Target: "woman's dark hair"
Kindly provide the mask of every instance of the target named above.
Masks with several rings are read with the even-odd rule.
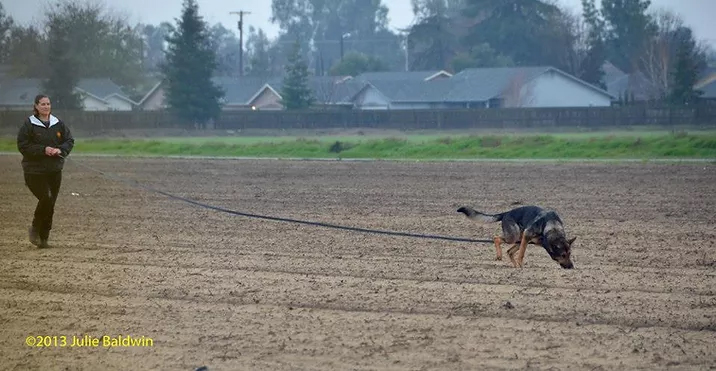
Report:
[[[40,115],[39,114],[39,112],[35,106],[35,105],[39,104],[40,100],[44,98],[50,98],[46,95],[42,94],[38,94],[34,99],[33,110],[33,114],[36,116]]]

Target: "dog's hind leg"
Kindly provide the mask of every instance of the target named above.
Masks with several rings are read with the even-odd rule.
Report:
[[[519,246],[518,244],[514,244],[507,252],[510,259],[512,263],[514,268],[518,267],[518,265],[514,255],[518,250]]]
[[[502,247],[501,249],[502,237],[500,236],[496,236],[495,235],[494,240],[496,251],[496,260],[502,260]]]
[[[517,261],[520,268],[523,266],[523,260],[525,255],[528,242],[527,233],[523,232],[517,257]]]

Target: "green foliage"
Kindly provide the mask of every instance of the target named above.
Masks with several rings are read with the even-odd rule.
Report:
[[[6,62],[11,68],[12,75],[19,77],[42,77],[46,76],[47,62],[47,42],[38,29],[32,26],[25,27],[15,26],[11,28],[8,44],[9,53]]]
[[[285,75],[281,93],[283,106],[288,110],[304,109],[309,107],[314,103],[314,98],[311,90],[309,86],[309,75],[306,63],[302,58],[300,52],[300,43],[296,41],[285,68],[286,75]]]
[[[217,65],[215,71],[216,76],[239,76],[239,53],[240,47],[238,38],[233,31],[226,29],[222,24],[217,23],[208,30],[209,36],[209,41],[216,57],[216,61]]]
[[[697,81],[700,73],[706,66],[706,62],[705,57],[696,51],[696,43],[692,35],[691,28],[683,27],[676,31],[675,39],[676,41],[676,62],[671,72],[672,88],[669,94],[669,102],[676,105],[686,105],[696,103],[702,92],[693,88]]]
[[[608,58],[612,63],[623,71],[630,73],[640,69],[640,57],[644,50],[646,43],[656,32],[655,26],[647,12],[651,4],[651,0],[602,0],[602,6],[601,13],[606,25],[606,32],[605,39]]]
[[[407,47],[410,55],[409,69],[413,71],[443,69],[448,69],[451,58],[459,49],[458,39],[454,32],[453,18],[445,14],[435,14],[423,19],[418,23],[412,26],[409,30]]]
[[[184,0],[182,16],[177,22],[177,27],[167,39],[169,45],[166,57],[166,63],[162,65],[162,70],[166,84],[166,101],[170,110],[185,122],[198,125],[203,128],[209,120],[217,118],[220,114],[221,108],[219,101],[225,93],[213,83],[212,77],[217,65],[210,41],[206,24],[198,13],[198,6],[195,0]]]
[[[452,62],[452,70],[456,73],[468,68],[495,67],[510,67],[515,65],[511,58],[498,54],[488,43],[483,43],[472,48],[469,54],[464,52],[456,55]]]
[[[606,90],[606,85],[604,81],[604,75],[603,66],[607,58],[604,37],[605,29],[604,22],[601,18],[595,4],[595,0],[582,0],[583,14],[584,21],[588,28],[587,35],[587,50],[580,64],[580,69],[577,76],[583,80],[601,88]]]
[[[344,58],[331,68],[330,74],[336,76],[356,76],[365,72],[387,71],[387,67],[378,57],[366,55],[358,52],[350,52],[345,54]]]
[[[128,94],[132,94],[132,89],[139,84],[142,77],[141,56],[143,42],[139,30],[130,27],[125,19],[106,10],[101,3],[78,0],[59,0],[46,15],[48,28],[47,37],[52,39],[54,30],[61,28],[67,34],[69,42],[68,47],[75,56],[75,60],[80,78],[108,78],[126,89]],[[47,56],[50,63],[54,63],[53,54]]]
[[[560,12],[557,7],[545,1],[535,0],[466,0],[465,15],[471,18],[485,18],[480,22],[476,22],[470,29],[464,41],[469,45],[478,45],[487,42],[498,54],[510,57],[517,65],[537,65],[546,64],[559,67],[558,59],[551,47],[558,33],[553,32],[555,22]]]
[[[49,27],[48,54],[52,57],[52,61],[48,66],[49,76],[42,82],[44,94],[49,95],[54,109],[76,110],[82,108],[82,102],[81,97],[75,90],[79,80],[78,60],[71,42],[71,30],[68,29],[66,24],[60,21],[51,21]]]
[[[300,40],[301,50],[307,51],[312,40],[317,53],[303,56],[308,58],[310,68],[314,69],[321,75],[325,66],[333,66],[340,58],[340,36],[347,33],[351,35],[344,44],[347,49],[370,55],[379,55],[392,70],[402,67],[403,55],[399,47],[400,38],[388,29],[388,9],[383,0],[271,0],[272,15],[271,21],[281,29],[278,42],[289,46],[293,40]]]
[[[272,68],[271,63],[271,56],[270,54],[271,44],[265,32],[259,28],[258,30],[253,27],[249,27],[249,31],[246,45],[248,57],[247,75],[254,76],[270,76]]]

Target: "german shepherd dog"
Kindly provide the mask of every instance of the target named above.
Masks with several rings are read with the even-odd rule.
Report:
[[[501,246],[503,242],[514,245],[507,252],[514,267],[522,267],[527,245],[532,244],[543,247],[554,261],[559,263],[562,268],[569,269],[574,268],[571,259],[571,248],[576,238],[567,240],[562,221],[556,212],[546,210],[537,206],[522,206],[500,214],[486,214],[475,210],[467,205],[459,208],[456,212],[463,213],[470,219],[476,219],[488,222],[494,222],[501,221],[502,231],[502,236],[495,236],[494,241],[498,260],[502,260],[502,251]]]

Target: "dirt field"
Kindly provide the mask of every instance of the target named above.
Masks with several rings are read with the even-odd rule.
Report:
[[[130,159],[74,157],[74,161],[178,195],[232,210],[385,230],[490,239],[500,226],[470,221],[454,210],[466,203],[487,211],[502,211],[517,203],[533,203],[558,209],[570,235],[575,235],[574,270],[562,270],[540,247],[529,248],[524,269],[512,269],[506,261],[496,261],[491,245],[366,234],[242,217],[205,209],[112,181],[70,162],[66,166],[49,249],[39,250],[28,243],[26,235],[35,201],[24,186],[18,156],[0,156],[0,222],[2,230],[0,241],[0,365],[9,370],[44,369],[192,370],[205,364],[211,370],[354,370],[599,369],[688,370],[716,368],[716,164],[571,164],[253,161],[239,160]],[[73,335],[150,337],[154,346],[150,347],[69,347]],[[66,347],[27,347],[26,336],[66,336]]]

